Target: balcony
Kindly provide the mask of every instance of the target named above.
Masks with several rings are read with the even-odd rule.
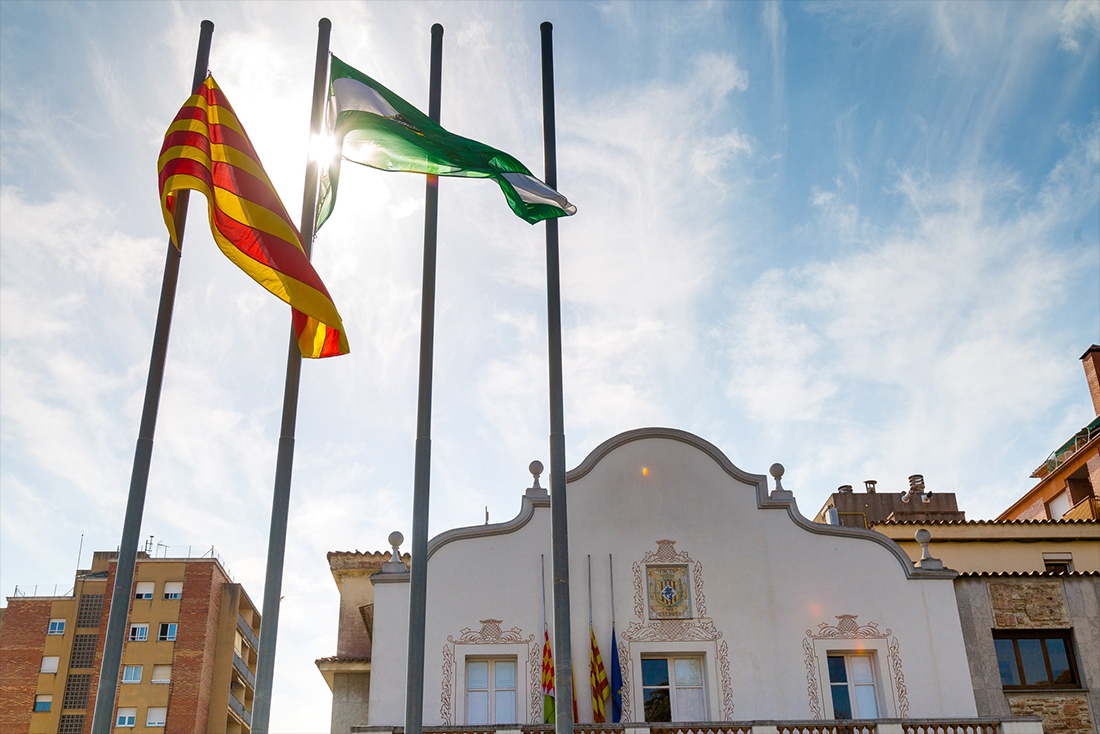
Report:
[[[251,728],[252,721],[251,714],[239,700],[232,694],[229,697],[229,707],[235,715],[239,717],[247,726]]]
[[[1090,496],[1081,500],[1062,516],[1062,520],[1096,520],[1100,519],[1100,499],[1094,496]]]
[[[249,687],[255,690],[255,676],[240,656],[234,650],[233,661],[234,668],[243,679]]]
[[[640,723],[618,724],[575,724],[574,734],[1043,734],[1042,721],[1036,717],[1009,719],[975,719],[963,718],[949,719],[772,721],[716,722],[685,722],[681,724],[658,724]],[[424,734],[553,734],[555,730],[552,725],[522,725],[477,727],[423,727]],[[355,725],[350,732],[362,734],[403,734],[403,727]]]

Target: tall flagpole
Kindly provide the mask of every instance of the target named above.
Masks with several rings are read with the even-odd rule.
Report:
[[[438,177],[428,174],[426,184],[422,301],[417,427],[415,448],[413,515],[411,555],[405,722],[404,734],[422,734],[423,720],[423,684],[425,652],[428,524],[429,514],[432,391],[438,198]],[[440,119],[443,27],[437,23],[431,27],[429,118],[438,123]]]
[[[556,734],[573,734],[573,668],[571,652],[566,484],[561,331],[560,285],[558,247],[558,219],[546,219],[546,239],[550,406],[550,488],[551,502],[553,599],[555,626],[555,688],[557,697],[555,727]],[[542,80],[544,131],[545,183],[552,188],[557,189],[553,69],[552,23],[541,23]]]
[[[180,263],[189,198],[189,192],[185,190],[177,193],[174,221],[179,247],[168,241],[162,286],[146,389],[118,558],[92,722],[92,734],[109,734],[112,730],[114,709],[142,519],[150,469],[154,438]],[[214,23],[208,20],[202,20],[191,91],[196,90],[206,78]]]
[[[288,352],[281,427],[276,467],[262,610],[255,692],[251,729],[256,734],[267,734],[269,723],[289,507],[302,355],[292,326]],[[328,18],[321,18],[319,23],[311,117],[310,142],[320,135],[327,92],[329,45],[331,22]],[[310,157],[306,170],[300,232],[306,257],[310,258],[315,230],[316,204],[320,163]]]

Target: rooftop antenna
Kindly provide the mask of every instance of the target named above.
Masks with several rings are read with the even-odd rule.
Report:
[[[82,533],[80,539],[78,550],[78,558],[76,567],[78,571],[79,571],[82,554],[82,546],[84,537],[84,533]]]
[[[489,507],[485,506],[485,524],[488,525],[489,523],[489,513],[488,508]]]

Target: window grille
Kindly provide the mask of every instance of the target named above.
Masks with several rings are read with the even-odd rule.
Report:
[[[60,722],[58,734],[82,734],[84,726],[85,714],[62,714],[60,718]]]

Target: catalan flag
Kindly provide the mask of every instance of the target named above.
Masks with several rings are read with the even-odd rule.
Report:
[[[610,695],[610,687],[602,661],[597,641],[593,629],[590,625],[591,648],[590,653],[590,679],[592,695],[594,723],[605,723],[606,719],[605,707]]]
[[[542,668],[543,714],[543,723],[555,723],[555,700],[554,665],[548,630],[544,624],[544,638]]]
[[[295,335],[304,357],[319,358],[348,353],[348,346],[342,322],[329,294],[305,253],[300,235],[268,177],[244,129],[212,75],[198,89],[185,103],[166,132],[158,163],[162,212],[173,242],[180,246],[174,222],[176,192],[183,189],[197,190],[207,196],[211,231],[220,249],[234,263],[266,289],[292,307]]]

